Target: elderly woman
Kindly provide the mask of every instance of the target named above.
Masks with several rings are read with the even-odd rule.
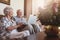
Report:
[[[5,17],[2,18],[3,26],[6,28],[7,32],[7,36],[11,38],[11,39],[14,38],[18,38],[25,37],[30,35],[29,31],[27,30],[20,32],[19,33],[16,29],[19,27],[21,27],[21,24],[19,24],[17,25],[15,21],[12,20],[13,14],[13,9],[11,7],[8,7],[4,8],[4,11]]]

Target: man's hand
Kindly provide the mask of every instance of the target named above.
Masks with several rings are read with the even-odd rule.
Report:
[[[25,25],[22,23],[18,23],[18,25],[23,26],[21,25]]]

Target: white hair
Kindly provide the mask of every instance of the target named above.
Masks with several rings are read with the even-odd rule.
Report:
[[[10,10],[14,10],[10,7],[5,7],[4,9],[4,13],[5,15],[9,13]]]

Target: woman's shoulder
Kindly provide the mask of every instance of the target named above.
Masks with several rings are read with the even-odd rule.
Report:
[[[2,17],[1,20],[6,20],[6,18],[4,17]]]
[[[3,20],[4,20],[8,19],[5,17],[0,18]]]

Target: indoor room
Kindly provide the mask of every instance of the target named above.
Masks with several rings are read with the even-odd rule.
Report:
[[[60,40],[60,0],[0,0],[0,40]]]

